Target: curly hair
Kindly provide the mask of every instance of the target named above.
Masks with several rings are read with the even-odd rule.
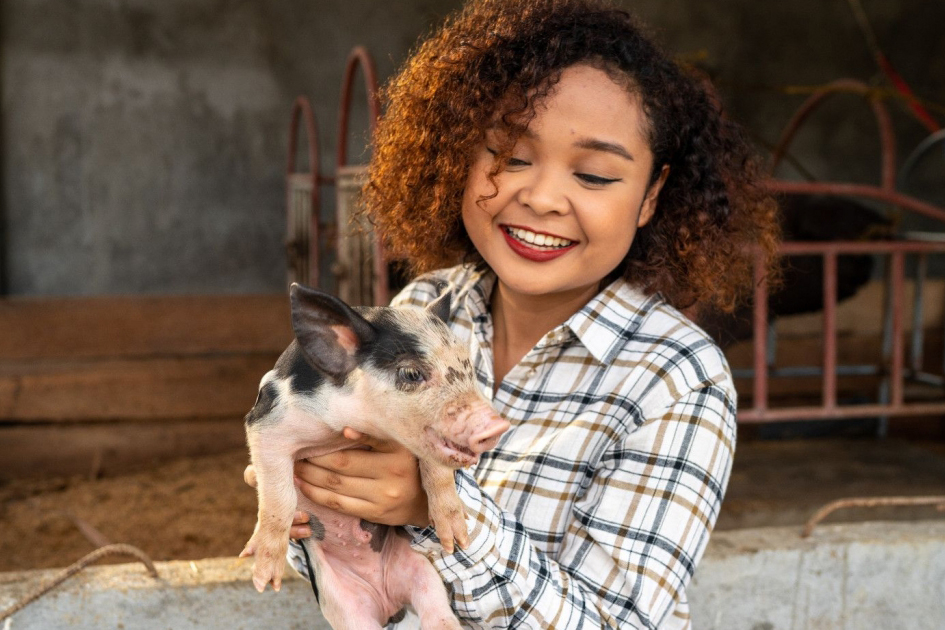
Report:
[[[629,14],[612,6],[605,0],[483,0],[473,1],[419,46],[385,90],[386,111],[379,124],[363,200],[391,255],[404,260],[416,274],[462,261],[481,261],[462,224],[461,202],[472,159],[490,126],[501,125],[507,139],[499,148],[492,180],[506,165],[514,144],[534,116],[536,103],[548,95],[565,68],[581,62],[596,66],[639,97],[647,122],[647,139],[654,158],[651,183],[657,180],[664,165],[670,166],[652,221],[639,230],[627,255],[612,275],[621,275],[648,293],[658,292],[679,309],[697,304],[731,310],[750,288],[755,259],[760,255],[767,272],[773,271],[778,238],[777,205],[761,184],[762,165],[739,127],[725,118],[704,84],[681,69],[653,43]]]

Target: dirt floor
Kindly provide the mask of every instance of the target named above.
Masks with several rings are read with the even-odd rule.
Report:
[[[90,526],[110,542],[128,542],[141,548],[155,560],[188,559],[237,555],[253,530],[256,494],[241,481],[247,458],[245,449],[229,454],[177,461],[139,472],[106,479],[73,478],[10,481],[0,485],[0,572],[66,566],[96,547],[80,530]],[[727,497],[719,521],[719,529],[776,525],[800,525],[820,506],[834,499],[854,496],[945,495],[945,445],[940,443],[861,439],[778,440],[741,441]],[[933,508],[883,509],[840,511],[830,521],[942,518]]]

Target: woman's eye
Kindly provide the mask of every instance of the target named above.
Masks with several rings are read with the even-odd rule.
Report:
[[[424,374],[419,369],[410,367],[404,367],[398,369],[398,376],[402,381],[410,383],[419,383],[425,380]]]
[[[530,163],[524,160],[518,159],[519,158],[510,157],[507,162],[507,166],[511,167],[528,166]],[[486,150],[494,157],[497,156],[498,152],[490,147],[486,146]]]
[[[588,184],[596,186],[603,186],[614,182],[621,181],[619,178],[607,178],[589,174],[579,173],[575,175],[582,181]]]

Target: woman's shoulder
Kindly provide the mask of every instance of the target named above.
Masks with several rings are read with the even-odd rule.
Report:
[[[645,295],[627,283],[614,287],[614,297],[609,308],[624,322],[623,333],[611,351],[614,361],[645,367],[648,371],[688,383],[690,389],[712,384],[724,384],[730,387],[731,375],[726,357],[711,336],[686,315],[668,303],[659,294]]]
[[[391,302],[391,307],[412,306],[423,307],[447,291],[452,292],[455,298],[476,288],[483,279],[484,272],[473,265],[458,265],[453,267],[435,270],[418,276],[406,285]]]

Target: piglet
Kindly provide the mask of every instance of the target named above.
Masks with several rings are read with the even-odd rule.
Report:
[[[257,401],[245,419],[251,461],[255,469],[258,504],[257,526],[240,557],[254,555],[253,583],[261,593],[270,582],[276,591],[280,588],[293,514],[297,509],[309,513],[313,536],[303,542],[312,561],[323,615],[335,630],[379,628],[400,617],[408,603],[417,611],[423,628],[459,628],[442,581],[428,559],[413,550],[401,529],[373,524],[312,503],[294,488],[293,469],[296,460],[330,453],[351,445],[341,436],[344,427],[401,443],[417,456],[431,520],[445,550],[452,553],[454,540],[462,547],[468,542],[464,510],[455,490],[454,469],[474,464],[480,454],[493,447],[509,424],[495,413],[479,390],[467,350],[444,324],[449,310],[449,292],[425,308],[352,307],[329,295],[294,283],[290,289],[292,324],[296,338],[261,381]]]

